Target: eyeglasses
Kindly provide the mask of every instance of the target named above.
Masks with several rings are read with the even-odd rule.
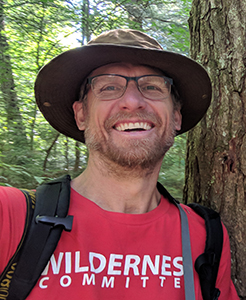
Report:
[[[91,86],[92,91],[97,98],[105,101],[110,100],[114,100],[119,98],[123,96],[127,88],[128,82],[132,80],[136,82],[138,89],[143,96],[148,99],[153,100],[162,100],[168,98],[170,94],[173,81],[172,79],[165,76],[157,75],[145,75],[137,77],[129,77],[121,75],[115,74],[102,74],[87,78],[87,81]]]

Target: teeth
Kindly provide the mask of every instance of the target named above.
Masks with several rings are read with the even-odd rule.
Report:
[[[142,122],[137,122],[135,123],[128,123],[120,124],[116,126],[116,130],[121,131],[137,129],[143,130],[147,130],[151,129],[151,127],[148,123]]]

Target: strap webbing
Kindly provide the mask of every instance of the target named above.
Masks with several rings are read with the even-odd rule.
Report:
[[[181,221],[182,246],[183,265],[184,271],[185,296],[185,300],[195,300],[194,282],[193,269],[193,265],[191,253],[190,237],[189,230],[188,219],[186,214],[184,210],[179,203],[175,203],[178,208],[180,213]]]
[[[181,227],[182,247],[183,265],[184,273],[185,295],[185,300],[195,300],[194,281],[193,269],[193,265],[191,253],[191,248],[190,239],[189,228],[188,219],[186,214],[184,210],[177,200],[174,199],[162,185],[158,182],[157,187],[160,193],[171,202],[175,204],[179,210],[180,214],[181,222]]]

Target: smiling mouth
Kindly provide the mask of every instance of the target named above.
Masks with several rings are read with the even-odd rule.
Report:
[[[134,131],[146,131],[151,129],[152,128],[150,124],[145,122],[138,122],[134,123],[123,123],[115,125],[114,129],[115,128],[118,131],[123,131],[127,132]]]

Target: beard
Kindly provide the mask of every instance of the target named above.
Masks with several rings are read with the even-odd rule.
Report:
[[[86,122],[86,128],[84,133],[86,144],[90,152],[91,151],[97,151],[104,160],[113,162],[117,165],[129,170],[137,169],[148,170],[154,169],[154,168],[163,158],[165,154],[173,144],[176,134],[174,118],[174,112],[171,118],[171,121],[166,129],[164,134],[160,134],[150,138],[132,139],[122,139],[120,145],[116,144],[110,133],[114,124],[119,121],[125,119],[130,119],[133,117],[137,117],[142,121],[147,120],[152,122],[156,126],[160,128],[162,124],[162,120],[154,114],[150,113],[137,113],[131,114],[121,112],[111,117],[105,122],[104,126],[109,136],[107,140],[95,130],[90,127],[89,116]]]

